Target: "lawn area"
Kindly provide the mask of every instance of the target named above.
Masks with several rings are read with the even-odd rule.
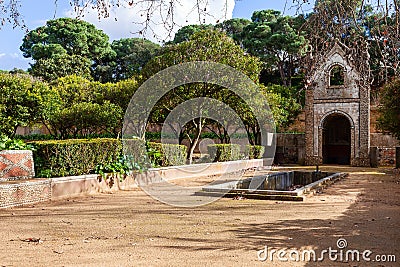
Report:
[[[377,254],[395,254],[400,261],[400,237],[399,233],[400,217],[400,177],[393,174],[393,170],[383,169],[332,167],[321,167],[322,170],[349,172],[349,176],[302,202],[288,202],[265,200],[252,200],[248,199],[236,200],[225,198],[208,205],[194,208],[176,208],[158,202],[138,189],[131,191],[122,191],[112,194],[101,194],[37,204],[23,207],[0,210],[0,241],[2,248],[0,255],[0,266],[160,266],[399,266],[395,263],[341,262],[334,262],[327,259],[323,262],[281,262],[276,258],[272,261],[259,262],[256,252],[266,247],[280,249],[313,249],[318,252],[329,247],[337,249],[336,243],[339,238],[345,238],[348,243],[347,249],[369,250],[373,252],[371,259]],[[23,242],[30,238],[40,238],[40,242]]]

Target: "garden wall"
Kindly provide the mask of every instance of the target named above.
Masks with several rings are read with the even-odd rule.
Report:
[[[275,157],[274,164],[303,164],[305,155],[305,134],[285,133],[277,133],[277,140]]]
[[[293,134],[277,133],[277,140],[276,153],[274,163],[277,164],[303,164],[304,162],[305,143],[304,138],[304,134]],[[370,141],[371,151],[370,158],[373,163],[372,166],[377,166],[394,167],[396,163],[396,146],[400,146],[400,142],[390,135],[379,133],[370,133]]]
[[[137,173],[133,176],[129,177],[125,177],[122,182],[116,175],[108,175],[104,177],[96,174],[44,179],[32,179],[21,181],[9,181],[0,183],[0,208],[12,207],[68,197],[121,190],[129,190],[137,188],[136,179],[140,176],[141,180],[146,180],[150,182],[157,182],[161,177],[166,180],[172,180],[193,177],[201,177],[209,175],[217,175],[228,172],[234,172],[247,169],[261,167],[270,164],[272,160],[261,159],[247,160],[229,162],[221,162],[205,164],[189,165],[174,167],[155,168],[143,173]]]

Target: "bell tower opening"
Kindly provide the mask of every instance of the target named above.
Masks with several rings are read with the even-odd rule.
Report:
[[[344,77],[345,72],[343,67],[339,65],[335,65],[330,69],[329,78],[329,86],[332,87],[338,86],[342,86],[344,85],[345,75]]]
[[[323,143],[322,147],[323,153],[323,163],[328,164],[334,164],[349,165],[351,156],[351,125],[349,119],[345,116],[337,113],[329,116],[324,120],[323,127]]]

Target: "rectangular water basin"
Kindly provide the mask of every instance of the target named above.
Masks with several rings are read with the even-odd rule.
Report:
[[[229,182],[203,187],[203,193],[208,194],[219,194],[223,193],[228,197],[240,195],[247,198],[268,199],[284,200],[303,201],[305,194],[313,190],[316,190],[346,176],[346,173],[315,172],[295,171],[289,171],[287,172],[281,172],[258,176],[238,181]]]

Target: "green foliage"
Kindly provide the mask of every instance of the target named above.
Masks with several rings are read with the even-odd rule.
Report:
[[[228,36],[232,37],[238,44],[241,44],[242,40],[242,34],[244,29],[247,25],[251,24],[251,21],[247,19],[239,18],[234,18],[232,19],[226,20],[222,22],[215,25],[215,29],[220,29],[225,32]]]
[[[387,84],[381,89],[380,102],[379,113],[380,111],[380,116],[378,119],[378,127],[382,130],[390,133],[400,141],[400,79],[398,78]]]
[[[59,135],[43,134],[30,134],[28,135],[14,135],[15,139],[20,139],[26,141],[34,141],[53,140],[59,140],[63,138]],[[104,133],[102,134],[98,134],[94,133],[96,134],[87,134],[84,136],[78,135],[76,139],[83,139],[88,138],[86,139],[105,138],[114,138],[114,134],[108,134]],[[73,139],[73,135],[69,135],[64,139]]]
[[[208,153],[211,159],[214,159],[214,162],[218,162],[231,161],[239,160],[241,158],[240,149],[240,145],[236,144],[213,144],[207,146]]]
[[[101,164],[105,166],[117,161],[122,149],[121,141],[117,139],[70,139],[68,140],[61,140],[39,141],[33,142],[36,148],[33,154],[35,165],[35,172],[37,177],[57,177],[79,175],[93,173],[95,170],[97,165]]]
[[[298,103],[296,98],[292,95],[293,91],[291,88],[278,85],[269,85],[271,86],[258,85],[267,99],[277,128],[276,131],[283,131],[289,127],[301,112],[302,106]]]
[[[34,150],[34,146],[30,144],[27,144],[23,141],[19,139],[11,139],[6,136],[0,136],[0,150]]]
[[[146,148],[146,144],[145,140],[138,138],[133,138],[129,139],[125,138],[123,140],[123,154],[125,155],[125,159],[129,167],[133,170],[140,170],[140,171],[150,167],[149,165],[147,152]]]
[[[123,115],[129,103],[131,98],[138,86],[137,80],[131,79],[121,81],[115,84],[110,83],[102,84],[74,75],[58,78],[53,84],[53,90],[57,92],[61,100],[61,104],[57,113],[49,119],[49,123],[54,135],[61,135],[61,138],[67,138],[71,136],[76,139],[79,136],[89,136],[95,134],[112,134],[116,136],[122,127]]]
[[[131,170],[129,162],[125,156],[120,155],[116,161],[107,164],[101,163],[96,165],[95,170],[94,172],[103,176],[107,173],[117,173],[121,175],[126,175],[127,173],[128,175]]]
[[[254,145],[247,145],[245,151],[245,155],[250,159],[261,159],[263,156],[265,151],[265,147],[264,146]]]
[[[83,77],[76,75],[70,75],[65,77],[59,78],[52,83],[52,86],[56,92],[57,91],[62,101],[63,107],[68,107],[74,104],[82,102],[96,102],[96,96],[95,92],[97,87],[100,86],[100,83],[91,81]]]
[[[187,153],[187,147],[183,145],[168,144],[164,144],[152,142],[148,142],[147,147],[148,155],[152,163],[156,166],[174,166],[183,165],[186,163]]]
[[[189,41],[191,39],[192,35],[198,32],[206,30],[211,30],[215,27],[213,25],[209,24],[195,24],[191,25],[188,25],[181,28],[177,31],[172,42],[170,43],[175,44],[181,43],[187,41]]]
[[[257,58],[245,54],[243,49],[224,33],[218,30],[203,30],[195,32],[189,39],[190,40],[174,45],[165,46],[158,56],[152,59],[142,70],[142,75],[144,80],[151,77],[156,73],[168,67],[181,63],[196,61],[210,61],[225,64],[232,67],[248,76],[254,82],[258,82],[258,77],[261,67],[261,63]],[[151,122],[164,122],[170,111],[180,104],[187,100],[204,97],[216,99],[230,106],[237,111],[245,104],[240,98],[228,90],[217,85],[204,83],[194,83],[178,87],[168,93],[161,99],[153,110],[151,116]],[[189,149],[189,160],[193,155],[193,149],[196,145],[198,141],[202,131],[208,124],[204,117],[196,115],[195,119],[186,124],[182,132],[177,134],[181,139],[187,138],[190,144]],[[201,105],[201,101],[197,104]]]
[[[265,66],[269,71],[278,70],[282,81],[283,85],[287,86],[291,86],[291,79],[294,74],[297,66],[295,60],[302,56],[306,41],[303,33],[299,34],[298,29],[301,24],[298,18],[293,18],[289,16],[282,16],[279,11],[271,10],[264,10],[262,11],[255,11],[252,16],[252,23],[245,27],[242,34],[242,43],[246,50],[251,54],[258,57],[266,64]]]
[[[122,80],[116,83],[108,83],[96,86],[96,90],[95,93],[97,97],[97,102],[108,101],[119,106],[124,112],[127,108],[132,97],[136,91],[139,86],[137,80],[130,78],[131,79]]]
[[[50,88],[44,83],[39,81],[28,75],[18,74],[15,75],[2,73],[0,75],[0,133],[10,137],[14,136],[16,130],[18,126],[26,126],[31,125],[37,122],[42,122],[46,121],[55,113],[59,106],[59,98],[56,92]]]
[[[24,37],[23,42],[20,48],[23,53],[24,57],[31,57],[35,60],[42,58],[50,58],[52,55],[59,54],[79,55],[87,58],[93,60],[101,58],[113,52],[112,51],[108,42],[108,36],[102,31],[96,28],[94,25],[82,20],[70,18],[61,18],[47,21],[45,26],[39,27],[31,31]]]
[[[105,33],[98,29],[93,25],[83,20],[68,18],[61,18],[47,21],[45,26],[39,27],[25,35],[20,49],[23,53],[24,57],[35,60],[30,71],[31,73],[42,77],[47,80],[51,80],[57,77],[62,77],[66,75],[76,74],[88,77],[88,67],[94,62],[100,61],[104,58],[108,58],[115,55],[108,42],[109,38]]]
[[[29,70],[30,74],[37,77],[40,77],[44,80],[49,82],[53,81],[58,78],[70,75],[78,75],[85,78],[90,79],[91,77],[91,61],[87,58],[78,55],[58,54],[48,58],[46,57],[40,58],[33,64]]]
[[[56,129],[60,134],[62,138],[72,135],[75,139],[78,135],[83,136],[92,133],[112,133],[116,134],[120,131],[122,118],[123,118],[123,112],[120,107],[107,101],[102,104],[84,102],[73,104],[72,106],[62,109],[61,112],[54,117],[51,123],[52,127]]]
[[[111,47],[116,54],[115,57],[109,59],[101,62],[95,67],[94,75],[95,79],[103,82],[118,81],[131,78],[136,75],[138,75],[143,66],[152,58],[157,54],[160,49],[159,45],[147,40],[140,38],[123,38],[118,40],[114,40],[111,45]]]

